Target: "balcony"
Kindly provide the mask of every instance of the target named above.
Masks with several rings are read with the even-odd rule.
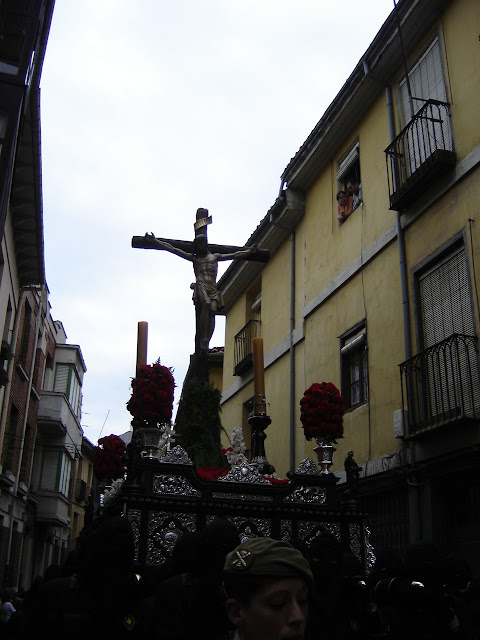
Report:
[[[80,425],[65,394],[60,392],[55,392],[41,391],[37,421],[38,429],[43,433],[44,437],[52,438],[65,437],[68,433],[68,438],[79,447],[81,446],[81,440],[82,434]]]
[[[51,526],[68,526],[70,521],[69,516],[69,502],[67,498],[58,491],[38,490],[34,492],[35,499],[37,500],[36,517],[37,522]]]
[[[261,321],[257,320],[250,320],[236,335],[234,341],[234,375],[241,375],[250,369],[253,365],[253,338],[260,337]]]
[[[477,352],[476,337],[462,334],[452,334],[451,336],[423,351],[400,365],[402,400],[402,408],[407,410],[406,417],[407,436],[414,436],[433,429],[461,422],[480,419],[480,379]]]
[[[437,100],[428,100],[385,151],[386,155],[390,205],[391,210],[401,211],[411,206],[431,183],[456,164],[456,155],[453,149],[453,143],[448,104]]]

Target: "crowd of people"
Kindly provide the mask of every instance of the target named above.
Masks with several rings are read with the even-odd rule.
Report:
[[[403,555],[392,549],[377,550],[375,566],[367,574],[357,558],[344,550],[336,538],[328,533],[317,537],[308,547],[300,540],[281,541],[262,537],[241,541],[236,529],[229,521],[219,518],[211,521],[203,531],[187,532],[179,538],[170,557],[163,564],[143,569],[140,576],[136,565],[133,533],[127,518],[119,516],[99,520],[79,541],[78,550],[60,567],[52,567],[24,593],[3,592],[1,608],[1,638],[29,638],[44,631],[51,638],[106,638],[134,634],[139,637],[173,640],[357,640],[454,640],[480,640],[480,582],[472,575],[467,564],[454,556],[444,556],[431,544],[411,545]]]

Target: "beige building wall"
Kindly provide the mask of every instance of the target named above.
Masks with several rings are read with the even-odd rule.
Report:
[[[307,456],[314,458],[314,443],[305,441],[300,421],[299,402],[305,389],[313,382],[330,381],[341,387],[340,336],[363,320],[367,322],[369,401],[344,414],[345,437],[338,442],[333,471],[341,471],[347,451],[353,449],[358,463],[380,460],[401,450],[403,442],[394,434],[394,414],[402,408],[399,364],[405,360],[404,329],[396,212],[390,210],[385,151],[390,139],[385,82],[378,85],[378,95],[357,126],[343,137],[339,130],[338,145],[305,195],[305,214],[293,230],[295,237],[295,417],[294,433],[296,466]],[[480,93],[480,57],[478,53],[478,25],[480,21],[480,4],[472,0],[459,0],[449,4],[442,16],[419,40],[417,50],[409,55],[409,64],[413,65],[433,37],[438,35],[445,57],[444,70],[449,98],[457,167],[438,181],[438,198],[434,188],[405,215],[400,216],[405,235],[410,322],[413,354],[418,351],[412,270],[456,235],[463,232],[468,257],[475,315],[479,323],[475,278],[480,279],[480,220],[478,216],[480,197],[479,163],[480,159],[480,128],[477,112]],[[262,270],[262,329],[266,362],[265,381],[268,411],[273,423],[267,429],[266,450],[268,458],[282,477],[288,469],[290,452],[289,391],[290,364],[288,348],[290,321],[290,242],[287,237]],[[229,430],[236,426],[253,391],[252,377],[239,378],[233,375],[232,347],[234,335],[245,323],[246,295],[242,292],[227,315],[225,350],[223,424]],[[336,212],[337,162],[358,140],[364,203],[342,226],[338,224]],[[405,73],[400,64],[392,73],[389,82],[392,90],[396,132],[402,128],[398,102],[398,82]]]

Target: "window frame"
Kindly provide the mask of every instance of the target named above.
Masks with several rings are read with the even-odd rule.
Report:
[[[366,319],[365,318],[340,336],[340,358],[341,380],[341,391],[345,404],[345,410],[350,411],[368,402],[369,398],[368,350],[367,331]],[[351,373],[351,365],[357,361],[359,365],[359,374],[358,379],[353,380]],[[352,390],[357,383],[359,386],[359,400],[355,402],[352,396]]]
[[[413,301],[415,317],[415,328],[418,352],[428,347],[425,343],[422,326],[421,311],[421,299],[419,282],[421,277],[425,274],[435,269],[450,256],[462,250],[464,251],[467,264],[467,272],[469,296],[469,302],[471,313],[473,319],[474,335],[477,336],[477,331],[475,319],[475,307],[473,297],[474,291],[470,273],[471,269],[466,232],[463,230],[456,234],[432,253],[427,256],[420,262],[411,269],[411,279],[413,295]]]
[[[437,27],[424,41],[423,46],[416,51],[410,58],[408,62],[408,74],[410,81],[416,72],[419,66],[425,59],[427,55],[437,44],[438,48],[440,66],[442,75],[444,94],[443,98],[436,95],[420,96],[416,94],[412,87],[412,97],[414,110],[414,114],[411,115],[405,112],[405,103],[403,97],[403,88],[406,84],[406,75],[404,67],[397,77],[395,83],[395,94],[398,118],[400,129],[402,129],[408,124],[423,105],[426,100],[433,98],[450,103],[451,92],[446,61],[446,57],[443,39],[440,31]]]
[[[349,148],[340,158],[337,162],[337,170],[336,174],[337,182],[337,190],[342,189],[346,189],[346,183],[352,172],[352,170],[357,164],[360,165],[360,143],[358,137]],[[358,180],[361,182],[361,174],[359,170]]]
[[[358,136],[344,154],[337,160],[336,183],[335,195],[340,191],[344,191],[348,194],[347,184],[350,178],[355,176],[361,186],[362,185],[360,155],[360,142]],[[351,214],[344,220],[338,222],[340,227],[353,214]],[[351,212],[353,213],[356,209],[360,208],[360,204]],[[361,190],[363,203],[363,187]]]

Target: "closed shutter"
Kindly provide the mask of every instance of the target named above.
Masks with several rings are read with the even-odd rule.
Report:
[[[474,321],[471,304],[467,262],[465,250],[461,248],[448,256],[429,271],[420,276],[419,281],[422,326],[423,348],[427,348],[441,341],[455,333],[474,335]]]
[[[40,484],[41,489],[53,491],[57,489],[57,476],[59,463],[61,459],[61,453],[54,450],[49,450],[44,452]]]
[[[432,417],[466,414],[472,415],[480,409],[479,395],[480,383],[476,350],[472,340],[466,340],[460,336],[474,336],[475,327],[471,301],[466,253],[462,247],[444,258],[440,263],[419,277],[420,315],[423,349],[428,350],[425,375],[426,412]],[[461,334],[458,338],[447,340],[454,334]]]
[[[69,377],[70,365],[66,364],[57,364],[56,367],[54,389],[55,392],[67,393],[68,381]]]

